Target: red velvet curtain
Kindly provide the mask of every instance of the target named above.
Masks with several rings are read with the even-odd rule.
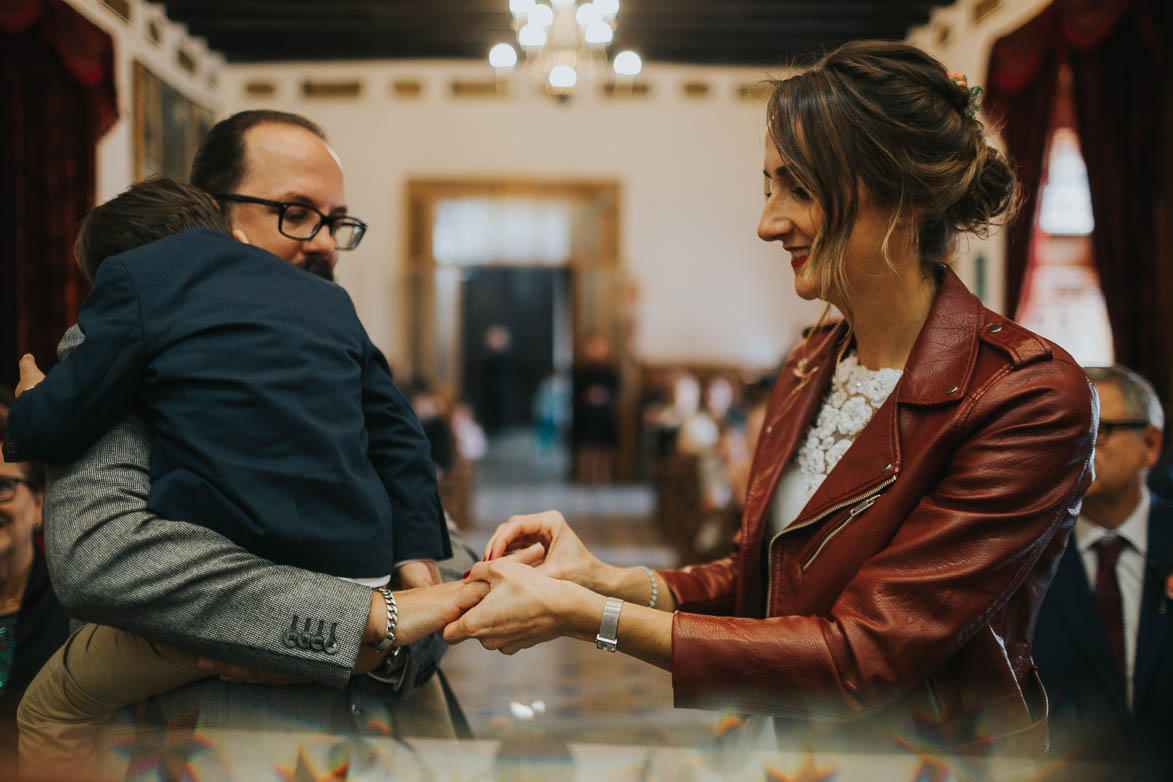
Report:
[[[66,328],[74,322],[88,286],[73,261],[72,245],[77,222],[94,201],[96,143],[112,125],[116,116],[112,38],[61,0],[0,0],[0,53],[4,112],[0,113],[0,192],[5,196],[0,215],[0,312],[4,313],[0,335],[0,381],[14,387],[17,377],[17,358],[25,352],[33,352],[43,368],[55,364],[55,345]]]
[[[1165,39],[1168,12],[1168,0],[1056,0],[1042,14],[994,44],[987,80],[986,111],[1001,127],[1022,181],[1025,201],[1018,217],[1008,228],[1006,271],[1006,312],[1014,313],[1020,299],[1035,218],[1059,67],[1064,63],[1070,66],[1078,129],[1092,196],[1095,257],[1111,324],[1117,361],[1146,375],[1167,398],[1173,384],[1173,321],[1170,316],[1171,280],[1157,207],[1163,193],[1160,178],[1168,148],[1162,128],[1167,88]]]
[[[1160,29],[1168,10],[1168,0],[1152,3],[1137,3],[1095,47],[1072,50],[1070,57],[1078,129],[1088,173],[1095,227],[1092,238],[1095,259],[1113,333],[1116,362],[1136,370],[1151,380],[1168,403],[1170,399],[1173,356],[1173,290],[1166,249],[1158,241],[1157,204],[1162,195],[1163,157],[1169,149],[1162,132],[1166,74]]]

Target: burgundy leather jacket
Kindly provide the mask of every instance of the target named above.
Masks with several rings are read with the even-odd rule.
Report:
[[[787,360],[772,394],[754,461],[735,553],[716,562],[663,573],[680,609],[673,618],[672,674],[676,705],[814,720],[855,720],[857,726],[914,744],[929,741],[956,751],[1042,752],[1046,742],[1046,700],[1029,654],[1035,619],[1092,476],[1091,463],[1099,402],[1084,372],[1063,349],[984,308],[951,271],[947,271],[897,386],[794,521],[771,540],[764,540],[771,494],[818,411],[832,375],[845,325],[836,323],[809,337]]]

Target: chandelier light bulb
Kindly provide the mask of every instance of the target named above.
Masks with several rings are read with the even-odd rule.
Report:
[[[618,13],[620,4],[618,0],[593,0],[593,4],[597,7],[598,11],[604,16],[613,16]]]
[[[529,25],[537,25],[543,28],[547,28],[553,23],[554,17],[553,9],[549,5],[541,4],[535,4],[528,12],[527,18]]]
[[[584,38],[588,44],[597,45],[604,45],[608,44],[612,41],[613,33],[612,28],[605,22],[600,20],[592,23],[585,28],[584,34]]]
[[[509,0],[509,7],[511,12],[515,18],[522,18],[526,17],[535,4],[535,0]]]
[[[555,66],[550,70],[548,80],[551,87],[555,89],[561,90],[573,88],[577,83],[578,78],[577,73],[574,68],[568,65],[563,64]]]
[[[490,65],[495,68],[511,68],[516,65],[518,58],[516,50],[509,43],[499,43],[491,48],[489,55]]]
[[[613,61],[613,68],[616,74],[625,77],[634,77],[638,75],[642,69],[642,61],[638,54],[630,50],[626,50],[617,54]]]
[[[519,44],[524,48],[545,46],[547,38],[545,30],[540,26],[531,22],[523,26],[519,32]]]
[[[598,6],[592,2],[588,2],[578,7],[576,13],[576,21],[581,26],[586,27],[596,22],[601,21],[602,15]]]

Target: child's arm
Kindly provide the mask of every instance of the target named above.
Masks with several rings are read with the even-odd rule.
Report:
[[[436,585],[443,581],[436,561],[429,559],[418,559],[396,563],[395,572],[400,586],[406,589]]]
[[[435,470],[430,454],[430,447],[419,422],[406,399],[392,381],[390,370],[381,352],[371,344],[364,333],[363,403],[369,442],[368,454],[391,500],[395,560],[400,561],[414,559],[446,559],[452,556],[447,527],[439,499]]]
[[[81,346],[49,372],[42,381],[22,392],[9,412],[4,449],[5,458],[10,461],[70,462],[77,458],[129,408],[142,381],[146,363],[138,298],[124,264],[111,260],[101,265],[94,286],[79,315],[79,325],[87,337]]]

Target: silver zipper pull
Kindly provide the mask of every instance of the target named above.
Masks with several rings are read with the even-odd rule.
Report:
[[[853,519],[874,505],[880,496],[878,494],[870,497],[853,507],[849,514],[849,519]]]

